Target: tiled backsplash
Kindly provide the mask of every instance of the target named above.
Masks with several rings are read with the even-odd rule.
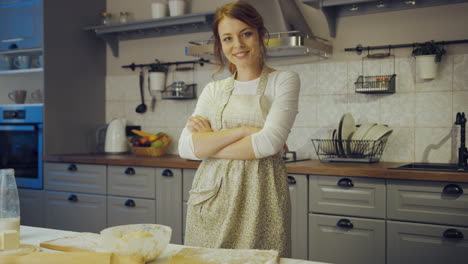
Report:
[[[427,162],[456,162],[457,150],[459,142],[459,127],[454,126],[455,114],[462,111],[468,113],[468,55],[444,56],[437,78],[431,81],[415,80],[414,58],[397,58],[394,65],[394,59],[365,61],[364,70],[367,75],[392,74],[395,67],[397,77],[396,94],[359,94],[354,92],[354,83],[362,71],[362,60],[346,62],[326,62],[275,67],[281,70],[291,70],[299,73],[301,80],[301,92],[299,106],[299,113],[287,142],[289,149],[307,153],[313,158],[317,158],[310,139],[322,137],[328,129],[336,128],[342,115],[347,112],[352,113],[358,124],[373,122],[389,125],[394,131],[387,143],[381,161],[406,162],[420,161]],[[157,96],[154,112],[150,108],[146,114],[136,114],[135,109],[140,103],[138,83],[138,74],[129,75],[108,76],[106,83],[107,123],[114,118],[126,118],[129,124],[141,125],[143,130],[152,132],[165,131],[173,138],[169,153],[177,154],[177,141],[188,117],[193,111],[197,100],[180,101],[170,100],[162,100]],[[209,81],[214,70],[198,67],[196,72],[181,72],[169,73],[167,83],[177,80],[198,84],[198,95]],[[145,88],[146,105],[150,106],[151,98],[147,88]]]

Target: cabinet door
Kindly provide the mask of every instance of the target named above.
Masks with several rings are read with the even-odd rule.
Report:
[[[23,49],[40,48],[42,43],[41,37],[42,33],[41,31],[42,27],[42,15],[41,0],[0,0],[0,52],[8,50]]]
[[[44,227],[44,192],[40,190],[18,189],[19,198],[20,202],[20,215],[21,215],[20,219],[21,225],[33,226],[38,227]]]
[[[171,243],[180,244],[182,243],[182,175],[182,169],[166,169],[156,168],[156,223],[169,226],[172,228],[172,234]]]
[[[70,193],[46,191],[45,194],[45,223],[47,228],[57,229],[81,232],[98,232],[106,227],[106,215],[107,211],[106,204],[106,196],[75,193]]]
[[[381,220],[360,218],[337,216],[314,214],[309,214],[309,259],[315,261],[340,264],[374,264],[385,263],[385,221]]]
[[[107,207],[108,211],[107,218],[107,226],[110,227],[120,225],[134,224],[149,223],[156,223],[155,211],[156,207],[155,200],[148,199],[128,198],[108,196],[107,199]]]
[[[115,166],[108,166],[108,194],[112,195],[134,197],[153,199],[155,198],[155,168],[141,167]]]
[[[44,188],[47,190],[76,192],[98,194],[106,194],[107,172],[106,165],[75,164],[63,163],[44,163]]]
[[[449,226],[432,225],[426,224],[408,223],[393,221],[387,221],[387,264],[430,264],[453,263],[466,263],[468,260],[468,228],[464,228]]]
[[[292,243],[292,258],[299,259],[308,260],[308,251],[307,238],[308,230],[307,215],[308,217],[307,195],[308,183],[306,175],[288,175],[288,179],[291,202],[291,221]]]
[[[385,218],[386,189],[384,179],[376,179],[353,177],[321,176],[309,175],[309,208],[311,212],[319,213],[356,216],[360,217]]]
[[[388,191],[388,197],[387,218],[397,220],[404,220],[440,224],[468,226],[468,183],[438,182],[417,181],[403,180],[389,180],[387,185]]]

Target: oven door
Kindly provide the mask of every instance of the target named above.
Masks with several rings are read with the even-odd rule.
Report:
[[[42,189],[42,124],[26,124],[2,125],[0,127],[0,168],[13,168],[15,171],[16,182],[18,187],[40,189]]]

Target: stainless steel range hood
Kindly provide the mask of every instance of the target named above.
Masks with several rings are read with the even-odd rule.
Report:
[[[260,13],[264,19],[265,26],[270,33],[269,40],[267,41],[268,53],[269,58],[304,56],[317,56],[320,58],[328,58],[332,53],[332,46],[327,40],[315,37],[294,0],[245,0],[254,6]],[[191,46],[186,47],[186,54],[192,56],[203,57],[208,58],[213,56],[213,40],[204,40],[200,41],[190,41]]]

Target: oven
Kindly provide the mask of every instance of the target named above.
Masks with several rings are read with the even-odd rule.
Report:
[[[43,143],[43,104],[11,104],[9,105],[0,105],[0,169],[9,168],[14,168],[17,186],[21,188],[42,189],[43,185],[43,167],[42,163]]]

